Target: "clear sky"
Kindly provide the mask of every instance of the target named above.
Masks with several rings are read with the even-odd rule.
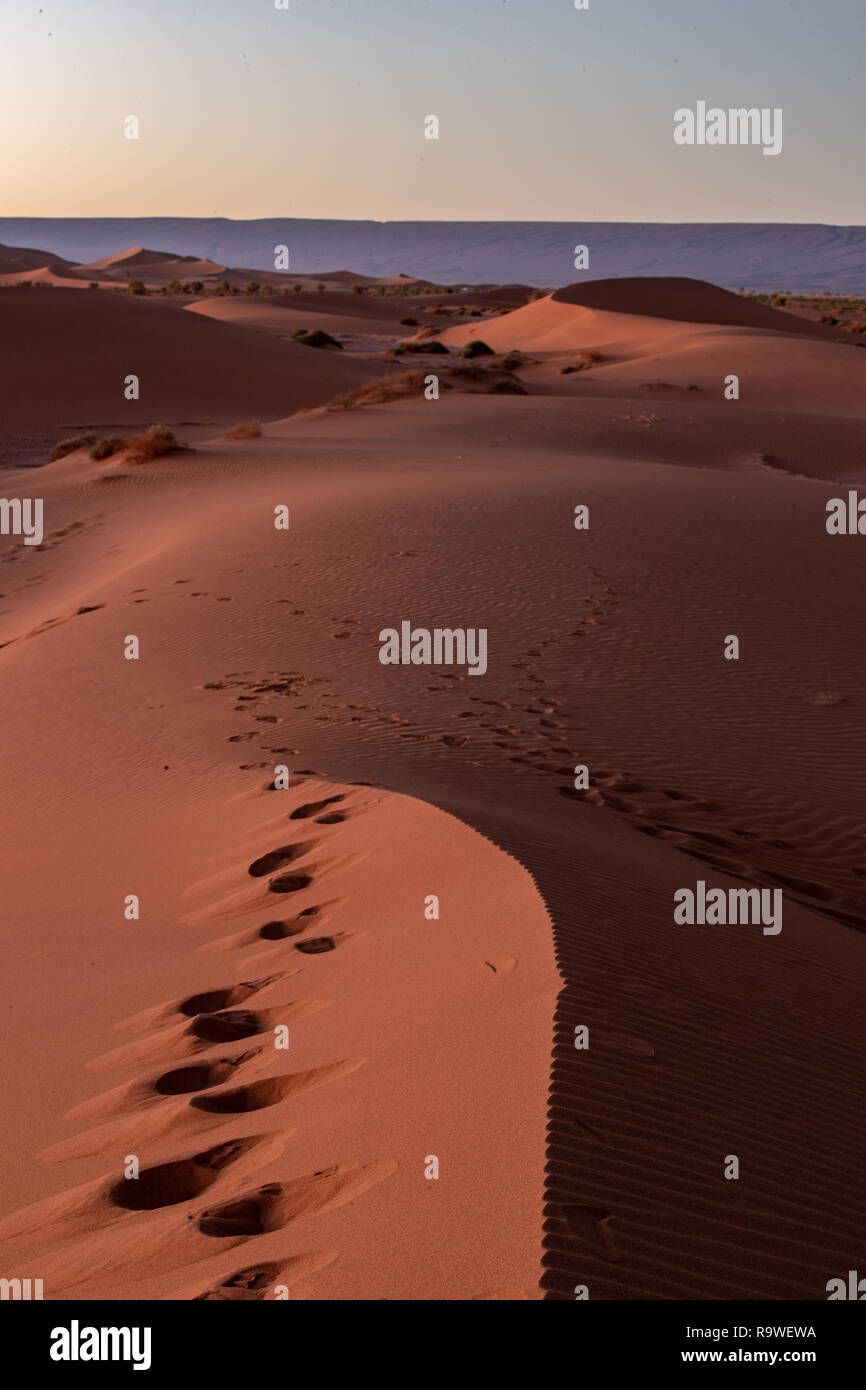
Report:
[[[0,216],[187,216],[485,220],[778,221],[866,224],[866,0],[591,0],[588,12],[576,11],[573,0],[291,0],[288,12],[260,0],[0,0]],[[777,158],[763,157],[759,148],[676,146],[673,113],[700,100],[719,107],[783,108],[784,149]],[[124,139],[124,116],[140,118],[140,140]],[[424,117],[440,119],[440,140],[424,139]]]

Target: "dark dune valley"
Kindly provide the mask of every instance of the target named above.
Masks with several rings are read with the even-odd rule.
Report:
[[[29,247],[0,247],[0,455],[5,499],[41,499],[42,543],[25,545],[10,505],[0,540],[7,1113],[0,1149],[2,1269],[9,1278],[37,1273],[54,1300],[817,1300],[862,1257],[864,1117],[857,1095],[866,933],[864,621],[866,301],[841,292],[828,308],[804,295],[744,295],[694,276],[638,275],[551,286],[439,284],[404,272],[273,274],[214,261],[140,246],[81,262]],[[676,893],[700,894],[700,920],[676,921]],[[410,634],[396,661],[382,660],[384,631]],[[712,892],[743,907],[740,921],[705,908]],[[484,629],[484,671],[466,658]],[[760,913],[779,902],[778,932]]]

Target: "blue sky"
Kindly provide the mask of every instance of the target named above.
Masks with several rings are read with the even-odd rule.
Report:
[[[575,11],[574,0],[292,0],[286,12],[263,0],[0,0],[0,216],[272,216],[467,220],[808,221],[866,224],[866,2],[858,0],[592,0],[588,12]],[[778,159],[763,158],[760,149],[677,147],[672,140],[673,112],[702,100],[717,106],[782,107],[785,145]],[[123,119],[133,113],[141,122],[140,140],[123,139]],[[440,140],[424,140],[424,117],[440,118]]]

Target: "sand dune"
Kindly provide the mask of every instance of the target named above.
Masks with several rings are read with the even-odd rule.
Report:
[[[22,275],[34,269],[40,269],[48,265],[59,268],[72,265],[62,257],[49,252],[18,246],[10,246],[0,245],[0,273],[4,276],[17,273]]]
[[[742,380],[740,406],[861,417],[864,413],[864,358],[856,340],[812,321],[741,298],[714,287],[685,280],[602,281],[568,288],[496,318],[447,329],[438,336],[453,349],[479,338],[497,351],[517,350],[549,359],[548,371],[527,369],[525,379],[534,390],[622,397],[651,390],[701,391],[706,398],[723,399],[726,380],[732,373]],[[560,371],[571,364],[582,368],[563,379]],[[592,354],[597,360],[579,361],[578,353]],[[694,317],[686,318],[692,302]]]
[[[28,267],[25,272],[17,271],[0,274],[0,287],[17,286],[21,280],[54,287],[79,289],[86,288],[93,277],[86,278],[78,273],[78,269],[63,262],[54,262],[36,267]],[[103,278],[94,282],[102,288],[111,287],[112,281]]]
[[[154,422],[232,422],[252,414],[271,418],[324,402],[385,370],[380,364],[362,364],[228,324],[220,324],[155,299],[139,302],[128,296],[57,289],[49,293],[10,289],[3,292],[3,314],[0,323],[0,365],[6,385],[0,413],[0,432],[9,433],[69,429],[90,424],[136,425]],[[32,396],[34,359],[51,386],[35,411]],[[124,400],[124,381],[131,372],[140,378],[140,400]],[[76,351],[70,356],[69,343],[75,341]]]
[[[475,336],[535,358],[516,367],[528,396],[446,393],[347,410],[290,413],[341,381],[385,371],[382,353],[316,353],[231,319],[300,310],[237,297],[188,308],[124,295],[4,290],[4,420],[106,408],[105,384],[145,361],[146,415],[240,419],[290,398],[257,439],[197,436],[194,448],[137,466],[75,454],[37,471],[6,474],[6,494],[44,499],[43,545],[0,536],[7,1113],[1,1142],[3,1275],[43,1276],[46,1299],[272,1299],[465,1299],[617,1299],[824,1299],[827,1280],[851,1268],[866,1219],[860,1181],[866,1124],[856,1096],[866,943],[864,599],[856,539],[826,535],[826,501],[862,483],[863,353],[828,336],[738,320],[739,306],[699,285],[690,321],[678,287],[651,286],[623,301],[618,287],[581,288],[442,333],[453,346]],[[485,627],[487,672],[379,661],[380,631],[403,621]],[[782,892],[784,929],[676,923],[674,892],[695,884]],[[392,303],[324,291],[321,314],[390,322]],[[40,355],[52,392],[31,396],[14,345]],[[568,355],[599,346],[601,362],[563,377]],[[742,374],[742,399],[725,403],[718,386],[725,369]],[[275,505],[291,507],[291,530],[274,529]],[[724,660],[727,634],[740,636],[740,660]],[[574,529],[575,505],[589,506],[589,529]],[[122,1175],[129,1153],[141,1164],[136,1182]]]
[[[340,312],[330,307],[323,309],[316,302],[321,296],[293,296],[287,301],[274,303],[238,297],[197,300],[187,306],[190,311],[224,323],[232,323],[285,337],[302,328],[321,328],[332,334],[361,335],[380,335],[395,341],[411,330],[401,327],[397,313],[386,316],[352,314],[348,305]],[[301,305],[295,303],[300,299],[305,300]]]
[[[812,324],[782,310],[770,307],[702,281],[680,277],[644,277],[594,281],[584,285],[573,284],[554,292],[550,297],[553,302],[639,317],[671,320],[696,324],[711,324],[807,335],[830,341],[835,335],[821,325]]]

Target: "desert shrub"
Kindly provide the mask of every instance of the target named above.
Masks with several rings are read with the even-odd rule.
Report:
[[[231,288],[228,282],[222,281],[217,284],[216,288],[218,295],[226,295],[230,293]]]
[[[97,441],[90,450],[90,458],[98,461],[110,457],[124,447],[127,442],[120,436],[104,436]]]
[[[177,280],[173,280],[165,287],[168,294],[181,294],[185,291],[182,283]]]
[[[526,362],[526,356],[517,350],[511,350],[502,357],[495,365],[503,370],[512,371]]]
[[[400,324],[403,326],[417,326],[418,322],[414,317],[409,316],[400,320]]]
[[[441,341],[433,340],[418,341],[411,340],[398,344],[399,348],[402,352],[445,355],[449,354],[449,349]]]
[[[415,336],[417,340],[434,337],[439,330],[435,325],[423,325]]]
[[[302,284],[296,283],[292,285],[292,289],[295,294],[298,294],[302,292],[303,288]]]
[[[586,370],[604,361],[603,355],[594,351],[583,351],[577,354],[577,358],[575,362],[560,368],[561,374],[568,374]]]
[[[305,346],[316,348],[338,349],[342,350],[342,344],[325,331],[320,329],[311,330],[299,330],[292,335],[293,339]]]
[[[164,455],[179,447],[173,431],[164,425],[150,426],[144,433],[133,437],[125,442],[130,451],[130,460],[139,463],[143,463]]]
[[[327,407],[329,411],[344,410],[359,406],[384,403],[394,400],[407,398],[416,395],[424,390],[426,383],[426,374],[423,370],[414,369],[364,383],[353,391],[342,394],[329,403]],[[449,389],[447,382],[440,382],[440,389]]]
[[[130,280],[127,287],[129,293],[138,296],[143,296],[147,294],[146,288],[143,282],[139,280]]]
[[[259,282],[248,282],[245,288],[245,294],[252,296],[258,294],[261,287]]]
[[[247,420],[249,421],[240,422],[234,426],[226,433],[225,439],[236,440],[256,438],[260,437],[262,433],[260,423],[255,420]]]
[[[89,282],[88,289],[98,289],[98,282]]]
[[[189,289],[194,293],[201,293],[204,289],[204,283],[200,280],[195,280],[189,283]]]
[[[461,357],[470,358],[481,356],[493,356],[493,349],[482,340],[472,340],[463,347],[459,354]]]
[[[321,292],[325,291],[326,287],[325,283],[319,282],[315,287],[317,292]]]
[[[58,442],[49,453],[49,461],[56,461],[78,450],[93,445],[96,441],[96,435],[91,433],[80,435]]]
[[[352,293],[359,295],[363,295],[365,292],[365,287],[359,284],[357,284],[352,287]]]

